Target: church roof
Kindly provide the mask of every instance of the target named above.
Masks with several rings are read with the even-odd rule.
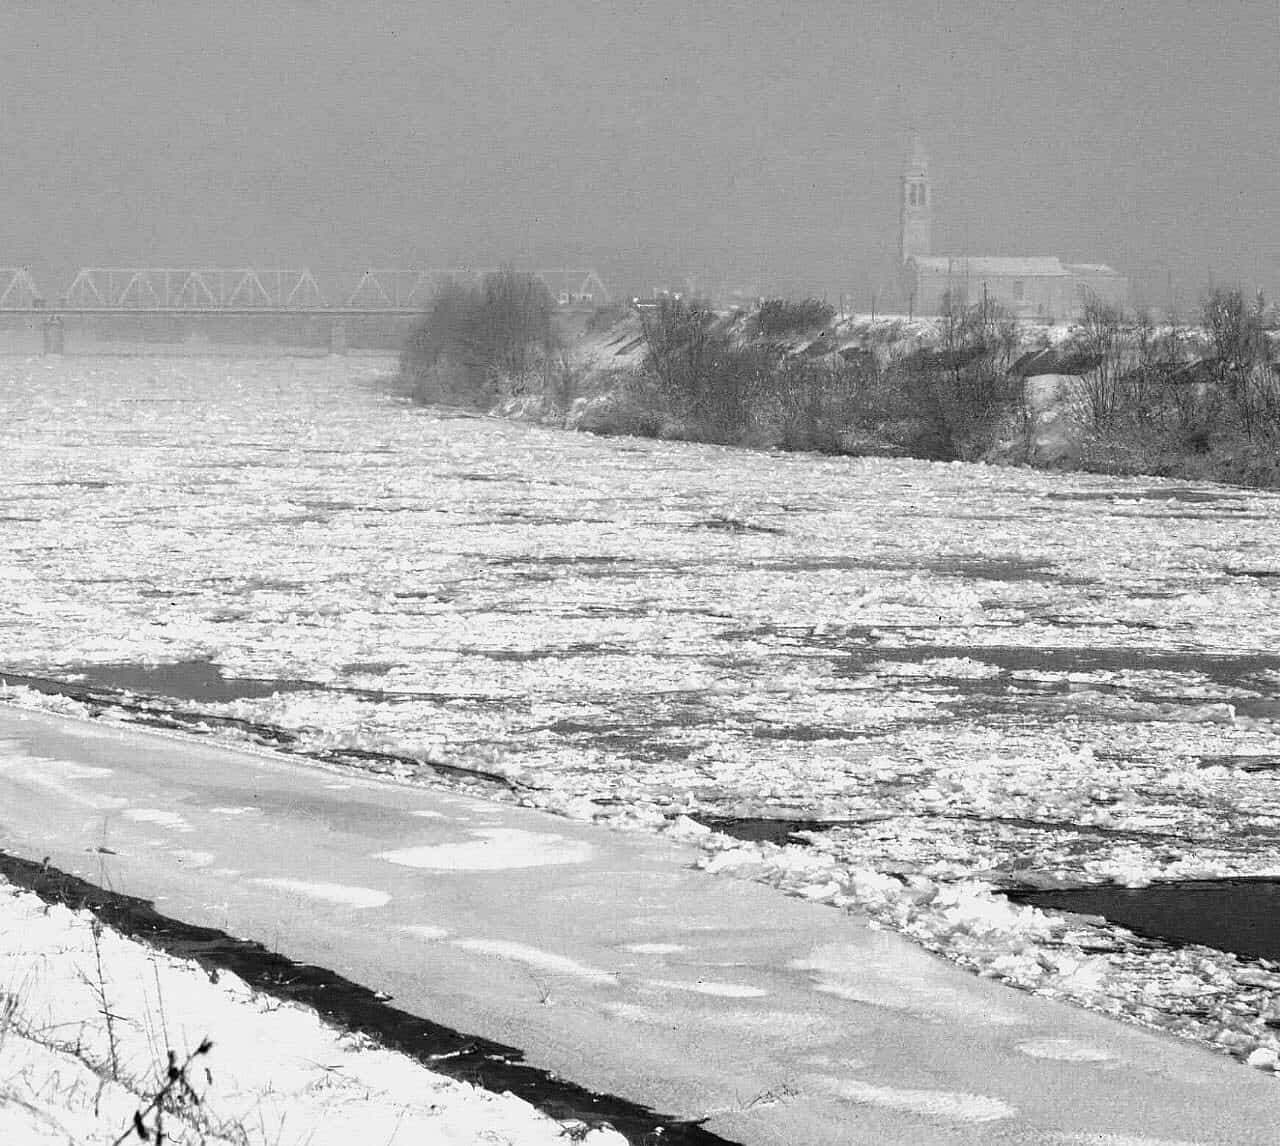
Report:
[[[1000,257],[978,256],[953,257],[941,256],[916,256],[913,260],[919,269],[957,276],[977,276],[1062,277],[1073,273],[1071,269],[1063,265],[1057,257]]]
[[[1106,276],[1120,276],[1114,269],[1103,264],[1064,264],[1057,256],[1021,257],[970,256],[915,256],[912,260],[919,269],[955,277],[1065,277],[1077,275]]]

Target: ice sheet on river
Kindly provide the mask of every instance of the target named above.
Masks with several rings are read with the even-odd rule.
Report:
[[[303,690],[200,704],[219,729],[283,729],[301,750],[384,752],[384,759],[435,759],[511,778],[519,799],[572,814],[656,827],[685,812],[868,821],[821,837],[806,876],[762,847],[723,860],[724,841],[707,839],[708,863],[865,911],[982,970],[1225,1044],[1243,1057],[1280,1048],[1230,960],[1199,951],[1144,956],[1093,923],[1046,925],[1009,907],[974,908],[987,885],[1280,873],[1280,811],[1268,762],[1280,759],[1277,495],[1229,488],[897,460],[824,458],[583,435],[409,407],[375,381],[390,364],[307,360],[44,360],[0,364],[0,646],[4,670],[71,679],[86,666],[208,661],[225,677],[308,682]],[[1161,986],[1188,974],[1204,988],[1195,1011]],[[4,694],[23,703],[58,703],[12,687]]]

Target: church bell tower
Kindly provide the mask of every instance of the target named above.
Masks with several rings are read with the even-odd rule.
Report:
[[[900,234],[902,263],[906,264],[913,257],[930,255],[931,246],[932,192],[929,182],[927,157],[920,136],[913,131],[910,151],[901,176]]]

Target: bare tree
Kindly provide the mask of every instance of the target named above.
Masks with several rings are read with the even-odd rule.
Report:
[[[1094,428],[1100,429],[1112,422],[1120,410],[1125,396],[1121,382],[1125,364],[1125,316],[1122,308],[1105,302],[1095,292],[1088,292],[1084,299],[1081,321],[1082,332],[1081,345],[1093,365],[1085,380],[1083,395]]]
[[[1267,343],[1264,327],[1264,305],[1249,306],[1239,288],[1214,288],[1206,297],[1202,307],[1203,320],[1214,356],[1213,367],[1216,379],[1240,420],[1241,428],[1248,437],[1260,430],[1269,430],[1274,406],[1274,381],[1267,363]]]

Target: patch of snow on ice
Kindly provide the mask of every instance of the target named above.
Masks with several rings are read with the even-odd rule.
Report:
[[[215,857],[211,852],[189,849],[175,849],[173,853],[178,862],[189,868],[204,868],[213,863]]]
[[[989,991],[976,981],[961,988],[950,985],[949,968],[935,957],[899,938],[882,932],[871,932],[866,945],[831,944],[814,949],[806,958],[792,961],[792,968],[813,973],[817,990],[871,1006],[909,1012],[942,1021],[955,1016],[996,1025],[1015,1025],[1027,1021],[1014,1011],[1000,1009],[989,1000]]]
[[[424,846],[377,853],[376,857],[404,866],[443,871],[484,871],[582,863],[589,859],[593,851],[591,845],[554,834],[529,832],[517,829],[481,829],[469,833],[481,839],[475,841]]]
[[[826,1055],[813,1055],[804,1057],[801,1061],[804,1065],[818,1067],[826,1069],[857,1070],[865,1069],[869,1064],[864,1060],[855,1058],[836,1058]]]
[[[209,809],[210,813],[222,815],[231,815],[254,814],[258,813],[260,809],[248,806],[240,807],[214,807]]]
[[[415,817],[437,819],[446,819],[447,817],[442,813],[434,810],[424,809],[412,809],[409,814]]]
[[[826,1089],[859,1105],[869,1105],[958,1122],[988,1122],[1013,1117],[1017,1110],[1000,1100],[972,1093],[894,1088],[848,1079],[829,1079],[824,1081]]]
[[[768,992],[762,989],[740,984],[698,980],[694,982],[688,982],[661,980],[649,980],[646,985],[663,989],[687,991],[707,995],[734,998],[755,998],[767,996]]]
[[[72,803],[99,811],[109,811],[124,807],[128,802],[125,798],[99,794],[85,794],[58,777],[33,771],[22,775],[23,780]]]
[[[624,1002],[606,1004],[602,1009],[603,1013],[627,1022],[638,1023],[669,1028],[671,1024],[670,1017],[664,1010],[647,1008],[636,1004]]]
[[[180,831],[192,831],[191,825],[179,814],[159,809],[142,808],[124,810],[123,815],[125,819],[140,823],[147,823],[169,828]]]
[[[372,889],[329,883],[315,883],[287,878],[267,877],[256,877],[247,881],[256,885],[289,892],[335,904],[360,908],[381,907],[390,901],[390,895],[384,892]]]
[[[1094,1062],[1115,1061],[1116,1056],[1105,1050],[1068,1038],[1048,1037],[1044,1038],[1028,1040],[1018,1043],[1016,1049],[1029,1057],[1059,1061],[1080,1062]]]
[[[84,764],[72,761],[38,759],[39,765],[46,767],[56,767],[60,775],[68,780],[84,780],[104,778],[113,774],[113,770],[109,768]]]
[[[438,940],[447,937],[450,933],[448,929],[430,925],[407,925],[401,928],[403,932],[425,940]]]
[[[665,943],[636,943],[623,945],[622,950],[637,954],[647,954],[656,955],[671,954],[686,950],[686,946],[681,944]]]
[[[567,957],[554,954],[532,946],[511,941],[479,939],[457,939],[451,941],[454,946],[477,953],[490,955],[520,963],[545,971],[567,975],[598,983],[613,983],[617,980],[613,974],[585,965]]]

